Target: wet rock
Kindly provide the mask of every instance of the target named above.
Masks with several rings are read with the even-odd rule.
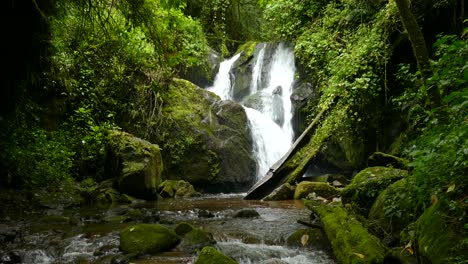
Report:
[[[16,253],[18,252],[10,251],[8,252],[0,251],[0,263],[7,264],[15,264],[22,263],[22,260],[20,254]]]
[[[213,247],[207,246],[202,249],[194,264],[221,264],[219,263],[228,264],[234,264],[239,263],[230,257],[225,255]]]
[[[178,181],[174,180],[165,180],[165,181],[161,183],[158,187],[158,192],[161,197],[166,198],[174,198],[185,197],[183,198],[196,197],[201,195],[201,194],[195,190],[193,186],[189,183],[185,181],[181,180]]]
[[[112,257],[110,264],[126,264],[130,263],[130,261],[128,257],[123,255],[119,255]]]
[[[156,145],[127,133],[120,131],[113,130],[108,132],[106,143],[106,152],[105,169],[107,175],[117,176],[118,180],[119,191],[139,198],[150,200],[156,199],[156,189],[160,179],[163,166],[159,147]]]
[[[253,157],[250,130],[244,108],[239,104],[232,101],[221,101],[219,97],[208,91],[200,88],[185,80],[176,79],[171,84],[168,90],[164,95],[164,106],[161,114],[171,121],[161,127],[158,135],[154,135],[151,140],[165,146],[163,153],[166,179],[185,180],[199,190],[207,192],[230,192],[247,190],[255,180],[256,163]]]
[[[36,192],[33,199],[41,206],[45,208],[64,210],[62,209],[78,206],[84,202],[84,200],[81,195],[81,191],[78,185],[68,183],[64,183],[57,187],[53,188],[44,188]]]
[[[70,218],[65,216],[59,215],[47,215],[49,216],[44,216],[39,219],[39,222],[50,225],[59,224],[69,224],[70,222]]]
[[[273,191],[273,192],[263,199],[265,201],[288,200],[292,200],[294,198],[295,186],[290,185],[289,183],[285,183],[280,186]]]
[[[174,229],[175,233],[180,236],[183,236],[193,230],[194,228],[191,224],[184,222],[180,222],[182,223],[178,223]]]
[[[357,212],[367,217],[371,208],[379,194],[394,182],[407,176],[408,172],[405,170],[396,169],[384,167],[371,167],[365,169],[360,172],[352,179],[351,183],[344,188],[342,192],[342,201],[344,205],[348,204]]]
[[[204,230],[197,228],[195,228],[185,234],[179,246],[183,251],[192,253],[196,251],[201,249],[206,246],[212,246],[216,244],[216,242],[213,237],[211,233]]]
[[[160,221],[160,217],[158,213],[151,210],[143,210],[143,217],[142,221],[145,223],[155,223],[159,221]]]
[[[299,183],[296,187],[294,195],[294,199],[299,199],[306,198],[309,194],[314,193],[318,196],[322,197],[326,199],[329,199],[339,195],[340,191],[336,189],[332,186],[327,183],[320,182],[316,182],[304,181]]]
[[[252,209],[244,209],[239,211],[234,214],[234,218],[256,218],[260,216],[260,215],[256,210]]]
[[[125,228],[120,232],[120,248],[124,253],[137,254],[153,254],[170,250],[176,246],[180,241],[180,237],[172,230],[161,225],[153,224],[139,224],[137,225],[132,225]]]
[[[291,247],[304,247],[317,249],[322,250],[330,250],[330,246],[327,238],[323,231],[324,230],[313,228],[306,229],[300,229],[295,232],[288,237],[286,241],[286,244]]]
[[[3,243],[13,241],[16,237],[18,233],[18,229],[4,224],[0,224],[0,243]]]
[[[216,216],[211,212],[206,210],[205,210],[200,210],[198,213],[198,217],[201,218],[212,218]]]

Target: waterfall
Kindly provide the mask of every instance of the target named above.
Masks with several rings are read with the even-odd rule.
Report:
[[[240,103],[244,105],[251,129],[254,144],[253,148],[257,163],[257,179],[259,179],[267,173],[269,168],[287,152],[292,144],[293,139],[292,116],[292,106],[290,98],[292,91],[295,69],[293,49],[281,43],[276,46],[274,53],[269,59],[265,49],[275,47],[270,44],[260,44],[260,50],[254,54],[254,60],[251,70],[251,80],[249,90],[249,95],[245,96]],[[240,54],[237,55],[221,63],[219,72],[216,77],[214,85],[208,89],[216,93],[224,100],[228,99],[233,100],[234,88],[233,82],[231,82],[231,69],[235,63],[239,58]],[[248,100],[255,101],[254,105],[246,105]],[[264,72],[269,73],[264,76]]]
[[[222,100],[231,100],[233,96],[232,97],[231,82],[231,76],[230,71],[233,65],[239,58],[241,54],[239,53],[230,59],[225,61],[221,63],[213,85],[212,87],[208,88],[208,90],[213,92],[219,96],[220,96]]]

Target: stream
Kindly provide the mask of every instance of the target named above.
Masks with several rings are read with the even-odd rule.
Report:
[[[297,219],[308,220],[310,213],[300,201],[287,201],[267,202],[242,200],[243,194],[231,194],[229,195],[211,195],[188,199],[165,199],[153,202],[147,202],[131,205],[123,205],[107,209],[85,208],[78,210],[65,210],[59,213],[66,221],[58,219],[45,221],[44,215],[58,215],[59,212],[52,210],[34,213],[25,218],[7,221],[1,224],[3,229],[11,224],[10,229],[17,233],[14,240],[3,244],[0,250],[0,263],[118,263],[111,260],[122,254],[119,250],[119,230],[128,225],[139,221],[126,220],[122,223],[113,221],[108,217],[122,212],[138,209],[146,215],[157,216],[149,220],[150,223],[159,223],[171,228],[180,222],[186,222],[213,233],[216,243],[215,247],[243,264],[258,263],[319,263],[328,264],[335,263],[329,251],[314,245],[305,247],[286,246],[286,238],[296,231],[305,227],[297,223]],[[157,255],[141,257],[130,263],[152,264],[163,263],[193,263],[196,256],[177,248],[172,251]],[[256,218],[235,218],[233,213],[246,208],[255,209],[261,216]]]

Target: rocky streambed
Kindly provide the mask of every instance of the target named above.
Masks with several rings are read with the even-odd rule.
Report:
[[[44,210],[32,212],[16,217],[3,218],[0,227],[0,263],[129,263],[194,263],[200,248],[207,243],[240,263],[335,263],[330,253],[329,245],[322,230],[309,228],[297,223],[297,219],[308,220],[311,212],[305,208],[301,201],[288,201],[270,202],[242,200],[242,195],[214,195],[187,199],[164,199],[154,202],[137,202],[130,205],[115,205],[109,208],[88,208],[57,210]],[[183,222],[209,234],[212,239],[208,242],[198,242],[184,238],[174,247],[162,253],[152,254],[145,254],[138,256],[125,254],[121,248],[120,233],[124,228],[142,223],[157,224],[173,230]]]

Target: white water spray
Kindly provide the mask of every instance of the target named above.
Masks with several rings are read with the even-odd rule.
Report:
[[[212,92],[220,96],[222,100],[232,100],[233,96],[232,95],[232,88],[230,71],[233,65],[239,58],[241,54],[239,53],[230,59],[225,61],[220,64],[219,70],[215,78],[214,85],[207,89]]]
[[[277,46],[273,55],[271,63],[265,63],[265,49],[269,46],[264,44],[260,51],[255,56],[255,61],[252,72],[252,79],[249,89],[250,93],[249,96],[255,96],[261,102],[256,109],[245,107],[252,133],[254,153],[257,161],[257,179],[259,179],[267,173],[270,167],[282,157],[289,149],[292,144],[293,139],[292,118],[292,107],[290,99],[295,70],[294,57],[292,49],[281,43]],[[235,61],[238,59],[240,54],[222,63],[214,84],[209,90],[216,93],[224,100],[233,100],[233,86],[230,78],[230,70]],[[262,72],[269,72],[266,80],[262,80]],[[266,87],[262,87],[262,83],[267,83]],[[264,67],[270,67],[265,70]]]

